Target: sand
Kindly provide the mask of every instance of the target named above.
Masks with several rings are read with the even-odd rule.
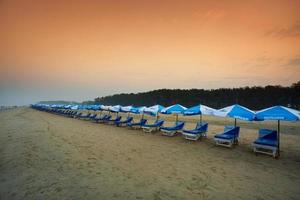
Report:
[[[279,160],[263,155],[255,156],[251,150],[250,143],[256,138],[258,126],[276,127],[276,123],[252,123],[238,122],[241,126],[241,144],[233,149],[214,146],[212,138],[215,134],[223,129],[223,124],[232,123],[232,119],[222,119],[210,117],[203,117],[209,124],[208,138],[195,142],[185,140],[179,135],[172,138],[163,136],[159,133],[147,134],[139,130],[132,130],[59,116],[26,108],[19,108],[0,112],[0,199],[165,199],[300,199],[300,123],[282,123],[282,152]],[[188,118],[192,122],[198,118]]]

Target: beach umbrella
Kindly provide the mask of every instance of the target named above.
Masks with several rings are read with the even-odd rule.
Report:
[[[277,120],[278,124],[277,128],[278,148],[278,156],[280,156],[280,121],[299,121],[300,119],[300,111],[282,106],[275,106],[273,107],[267,108],[256,112],[256,120]]]
[[[144,113],[152,116],[156,116],[157,120],[158,119],[158,115],[161,110],[165,108],[164,106],[158,105],[153,105],[155,106],[148,107],[144,109]]]
[[[109,111],[109,108],[112,106],[108,106],[102,105],[100,107],[101,110]]]
[[[101,105],[92,105],[92,110],[97,111],[97,110],[101,110]]]
[[[133,107],[134,106],[123,106],[120,108],[120,112],[129,113]]]
[[[116,112],[116,113],[120,112],[121,106],[120,105],[116,105],[114,106],[110,106],[109,109],[111,112]]]
[[[120,112],[127,113],[128,115],[127,114],[128,118],[130,114],[130,110],[134,107],[132,106],[123,106],[120,108]]]
[[[109,111],[117,113],[117,117],[119,112],[120,112],[121,108],[121,106],[119,105],[114,105],[116,106],[111,106],[109,107]]]
[[[251,121],[255,119],[255,112],[247,108],[237,104],[230,106],[217,110],[214,111],[214,115],[216,116],[223,117],[230,117],[235,119],[235,123],[234,126],[236,126],[236,120],[238,119],[242,120]]]
[[[142,120],[144,116],[144,110],[148,107],[143,106],[141,107],[132,107],[130,111],[131,113],[138,114],[142,114]]]
[[[178,114],[182,114],[187,108],[179,104],[176,104],[165,108],[160,111],[160,113],[165,114],[176,114],[176,123],[178,120]]]
[[[194,115],[200,115],[200,123],[202,123],[202,115],[213,115],[215,111],[216,110],[207,106],[203,105],[199,104],[201,105],[199,105],[189,108],[182,113],[187,116]]]

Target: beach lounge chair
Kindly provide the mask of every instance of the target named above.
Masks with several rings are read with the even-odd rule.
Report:
[[[69,115],[69,117],[73,117],[72,118],[79,112],[75,111],[72,111]]]
[[[133,117],[128,117],[124,120],[116,121],[115,124],[117,126],[126,126],[126,124],[131,122],[133,119]]]
[[[220,134],[216,134],[214,137],[215,144],[227,147],[233,147],[234,144],[238,144],[239,135],[240,127],[229,126],[225,126],[224,131],[224,132]]]
[[[121,120],[121,116],[117,116],[116,118],[112,119],[113,118],[106,119],[105,118],[104,123],[111,124],[111,125],[115,123],[116,122],[120,121]]]
[[[126,124],[128,127],[135,129],[139,129],[147,123],[147,119],[140,119],[140,121],[138,122],[134,122],[132,121]]]
[[[102,123],[110,119],[112,116],[110,115],[104,114],[106,115],[100,116],[98,119],[96,116],[95,121],[97,123]]]
[[[97,114],[95,113],[93,114],[92,114],[87,118],[90,120],[94,120],[92,119],[96,118]]]
[[[181,131],[183,128],[185,124],[185,122],[181,121],[176,121],[174,125],[170,127],[166,127],[162,126],[160,127],[160,131],[162,131],[162,134],[166,136],[174,136],[177,132],[181,132]]]
[[[78,112],[74,115],[74,118],[80,118],[80,116],[84,113]]]
[[[162,120],[157,120],[152,124],[146,124],[142,126],[143,131],[146,132],[150,133],[154,131],[158,131],[161,126],[163,125],[164,121]]]
[[[87,119],[93,114],[89,113],[86,113],[88,114],[84,114],[79,117],[81,119]]]
[[[261,129],[260,128],[258,137],[252,144],[253,150],[257,156],[258,153],[261,153],[271,155],[275,158],[278,156],[278,144],[277,131],[275,130]]]
[[[207,137],[206,132],[207,134],[208,127],[208,123],[203,123],[199,122],[197,123],[195,128],[191,130],[183,129],[183,130],[182,134],[185,139],[190,140],[195,140],[195,141],[199,139],[199,138],[205,136],[203,137]]]

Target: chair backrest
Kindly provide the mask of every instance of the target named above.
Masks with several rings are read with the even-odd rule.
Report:
[[[158,126],[162,126],[164,122],[164,121],[159,119],[157,120],[156,120],[154,124]]]
[[[127,117],[126,121],[129,121],[133,120],[133,117]]]
[[[140,123],[141,125],[145,125],[147,121],[147,119],[140,119]]]
[[[185,124],[185,122],[181,121],[177,121],[175,124],[175,126],[179,128],[183,128],[183,127]]]
[[[119,116],[115,118],[115,122],[116,121],[122,120],[120,119],[123,117]]]
[[[239,136],[240,127],[238,126],[234,127],[230,129],[229,129],[226,131],[223,132],[226,133],[228,135],[233,135],[237,137]]]
[[[277,140],[277,131],[275,130],[264,129],[260,129],[259,132],[259,138],[269,139],[273,140]]]
[[[103,119],[108,120],[113,116],[109,115],[105,115],[103,118]]]
[[[200,123],[202,122],[198,122],[196,125],[196,128],[194,129],[198,130],[207,131],[208,127],[208,123],[204,122]]]
[[[230,130],[236,128],[234,126],[230,125],[226,125],[224,128],[224,132],[226,132]]]

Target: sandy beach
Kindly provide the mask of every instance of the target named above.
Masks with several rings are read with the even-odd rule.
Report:
[[[73,119],[38,111],[25,107],[0,112],[0,199],[156,199],[258,199],[300,199],[300,123],[282,123],[281,156],[279,160],[263,155],[255,156],[251,150],[250,143],[256,138],[258,127],[276,128],[277,124],[272,122],[249,123],[237,121],[241,128],[241,144],[233,149],[214,146],[213,139],[214,134],[222,131],[224,124],[232,124],[233,120],[210,117],[202,117],[209,122],[208,138],[195,142],[184,140],[180,134],[172,138],[163,136],[159,133],[147,134],[141,131]],[[189,128],[198,117],[184,119],[190,121]]]

